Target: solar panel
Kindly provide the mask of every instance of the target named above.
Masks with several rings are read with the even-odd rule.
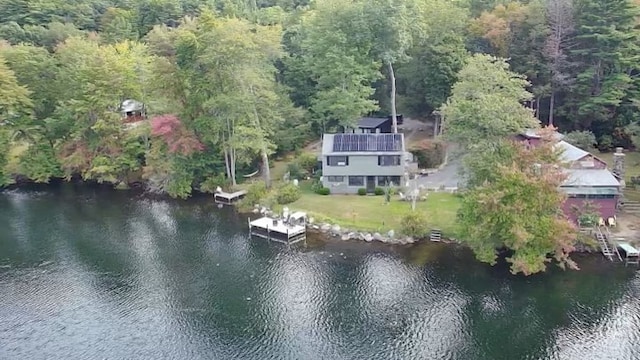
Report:
[[[401,134],[334,134],[333,151],[336,152],[393,152],[402,150],[402,138]]]

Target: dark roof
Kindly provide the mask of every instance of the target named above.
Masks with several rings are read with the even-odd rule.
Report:
[[[394,134],[382,133],[380,134],[335,134],[333,138],[333,152],[374,152],[397,151],[402,151],[403,147],[402,146],[402,134]]]
[[[391,120],[388,118],[368,117],[364,117],[359,120],[358,124],[358,128],[377,128],[385,122]]]

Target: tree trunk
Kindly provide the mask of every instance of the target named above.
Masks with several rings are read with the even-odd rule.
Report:
[[[267,145],[263,135],[261,147],[261,155],[263,166],[263,172],[266,189],[271,189],[271,183],[269,163],[268,155],[267,150]],[[259,115],[254,101],[253,104],[253,111],[255,119],[255,124],[258,129],[262,129],[260,123]],[[250,86],[250,91],[255,100],[255,95],[254,91],[253,86]]]
[[[235,186],[237,185],[236,176],[236,158],[235,149],[232,147],[230,150],[230,167],[231,173],[232,185]]]
[[[225,145],[224,147],[224,151],[225,167],[226,175],[228,180],[231,180],[231,176],[229,158],[229,152],[227,147]]]
[[[229,165],[228,169],[229,173],[229,177],[231,180],[233,186],[237,185],[235,173],[235,151],[232,145],[228,145],[228,148],[225,148],[226,154],[227,152]],[[231,120],[227,119],[226,121],[228,134],[228,138],[227,141],[230,142],[232,138],[233,134],[233,125]]]
[[[552,90],[551,93],[550,97],[549,110],[549,126],[553,126],[554,120],[554,115],[555,95],[555,91]]]
[[[391,104],[392,119],[393,133],[397,133],[398,131],[397,119],[396,102],[396,81],[393,66],[389,60],[388,64],[391,86],[390,100]]]

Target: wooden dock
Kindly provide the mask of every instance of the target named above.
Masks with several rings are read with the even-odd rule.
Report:
[[[239,200],[243,198],[247,194],[247,190],[240,190],[242,191],[238,191],[231,193],[229,193],[221,191],[215,193],[214,196],[214,201],[217,203],[221,204],[230,205]]]
[[[306,225],[297,223],[292,221],[286,222],[281,219],[279,219],[268,217],[263,217],[252,221],[248,219],[250,233],[251,235],[282,243],[291,244],[306,240]]]

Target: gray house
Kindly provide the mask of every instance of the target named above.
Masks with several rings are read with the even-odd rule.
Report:
[[[332,194],[348,194],[357,193],[359,188],[365,188],[368,193],[373,193],[376,187],[383,187],[390,183],[396,186],[404,184],[407,164],[412,160],[411,153],[405,153],[404,134],[381,133],[373,134],[346,134],[327,134],[323,135],[322,154],[322,180],[323,186],[329,188]]]

